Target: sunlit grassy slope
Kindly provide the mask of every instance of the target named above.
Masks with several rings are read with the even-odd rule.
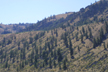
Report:
[[[100,1],[95,3],[85,8],[81,8],[79,12],[70,12],[65,14],[57,15],[52,16],[48,18],[46,18],[39,22],[19,31],[21,33],[16,33],[4,34],[0,35],[0,72],[105,72],[103,71],[108,72],[108,24],[107,19],[108,21],[108,2],[103,0]],[[3,26],[0,30],[2,32],[3,28]]]
[[[84,72],[88,71],[93,72],[91,71],[96,72],[96,71],[98,72],[104,70],[107,72],[107,53],[108,55],[107,48],[107,42],[108,44],[107,34],[104,36],[106,36],[106,39],[102,41],[102,43],[95,48],[93,48],[93,38],[99,37],[98,36],[100,28],[103,28],[104,30],[105,24],[100,22],[98,23],[94,22],[94,23],[86,25],[76,27],[70,26],[67,27],[63,29],[61,28],[59,28],[47,31],[38,31],[26,32],[15,34],[11,34],[1,35],[0,37],[0,41],[3,42],[4,37],[5,39],[5,43],[3,47],[1,43],[0,49],[3,53],[0,56],[2,58],[0,61],[0,71],[2,72],[6,71],[13,72],[21,71],[22,72],[34,72],[32,71],[41,72],[53,72],[57,71],[58,72],[67,71]],[[52,49],[52,52],[56,51],[57,53],[58,48],[60,48],[63,59],[58,63],[58,55],[56,60],[52,55],[51,57],[51,50],[50,52],[48,46],[46,50],[45,49],[45,43],[51,42],[51,38],[52,40],[54,37],[53,43],[53,47],[54,45],[53,49],[51,44],[50,46]],[[65,34],[63,33],[67,33],[68,44],[69,46],[69,37],[71,40],[72,44],[73,54],[74,58],[71,58],[69,47],[66,47],[66,46],[63,39],[61,39],[62,34]],[[44,60],[42,56],[42,55],[44,51],[46,51],[48,52],[47,61],[48,59],[48,64],[45,64],[43,68],[43,66]],[[86,39],[85,35],[83,38],[83,44],[81,41],[81,34],[83,34],[82,29],[83,26],[86,32],[87,29],[88,38]],[[21,50],[22,50],[25,49],[25,58],[23,59],[21,59]],[[65,71],[63,68],[63,61],[64,61],[67,56],[66,66],[67,68]],[[39,34],[42,33],[46,33],[42,36],[40,36],[36,41],[34,38],[37,35],[35,34]],[[35,55],[39,56],[38,57],[37,62],[37,69],[34,65],[35,59]],[[91,28],[92,33],[93,37],[91,38],[90,39],[89,34],[88,27]],[[33,62],[31,62],[30,57],[30,56],[34,51]],[[24,43],[28,41],[29,49],[26,48],[28,47],[24,47]],[[14,56],[10,58],[10,54],[12,50],[13,51]],[[52,68],[49,67],[49,62],[51,58],[52,63],[51,64]],[[33,40],[32,43],[29,43],[30,41],[29,37],[33,38]],[[9,39],[13,41],[9,44],[7,44]],[[54,67],[53,61],[55,60],[56,64],[56,67]],[[57,39],[57,46],[55,46],[55,39]],[[18,49],[18,42],[20,42],[20,49]],[[19,67],[22,66],[23,61],[24,63],[24,67],[22,68]],[[58,35],[57,37],[55,32],[57,29]],[[76,34],[78,34],[78,40],[76,40]],[[35,49],[39,49],[38,50],[38,52],[36,54]],[[8,62],[8,66],[7,67],[3,67],[6,66],[6,62]],[[59,69],[59,63],[61,64],[61,69]],[[104,42],[105,43],[106,51],[104,48]],[[80,52],[78,49],[79,46]],[[27,60],[27,64],[25,63]],[[105,30],[104,33],[105,34]],[[33,45],[34,43],[34,47]],[[36,44],[36,48],[35,47]],[[41,50],[40,48],[41,46]]]

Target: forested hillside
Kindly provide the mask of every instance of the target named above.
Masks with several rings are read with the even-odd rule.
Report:
[[[108,1],[104,0],[106,1],[102,1],[102,0],[100,1],[90,5],[85,8],[81,8],[79,12],[70,12],[60,16],[59,18],[59,16],[55,16],[55,15],[48,18],[43,19],[42,21],[38,21],[37,23],[32,25],[32,26],[25,28],[27,29],[21,30],[21,32],[24,31],[31,31],[44,30],[48,30],[60,27],[66,27],[72,25],[74,26],[78,26],[81,25],[79,26],[87,24],[92,23],[95,21],[100,22],[102,20],[108,20],[108,13],[107,15],[108,9]],[[70,22],[70,25],[69,24]]]
[[[65,14],[57,15],[43,19],[42,21],[37,22],[37,23],[20,30],[15,30],[19,32],[14,33],[4,34],[0,35],[0,71],[3,72],[64,72],[62,71],[71,72],[108,72],[108,20],[107,22],[108,14],[108,1],[102,0],[100,1],[90,5],[85,8],[81,8],[79,12],[69,12]]]
[[[24,23],[26,24],[22,23],[18,23],[20,24],[7,24],[9,25],[0,24],[0,34],[4,34],[15,33],[19,32],[19,31],[28,27],[32,25],[34,23]]]

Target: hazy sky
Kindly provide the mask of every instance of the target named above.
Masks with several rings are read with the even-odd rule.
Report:
[[[35,23],[38,21],[36,20],[41,20],[45,18],[46,16],[46,18],[52,15],[55,15],[67,12],[71,12],[75,11],[75,12],[80,10],[80,8],[85,7],[96,1],[100,1],[98,0],[0,0],[0,23],[6,24],[15,23],[20,23],[18,22],[23,23]]]

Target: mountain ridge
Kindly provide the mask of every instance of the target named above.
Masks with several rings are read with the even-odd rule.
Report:
[[[108,14],[108,2],[102,0],[86,7],[87,8],[81,8],[79,12],[75,12],[67,13],[62,15],[58,15],[58,19],[56,15],[46,18],[41,21],[37,22],[37,24],[32,24],[32,25],[20,30],[21,31],[17,33],[1,34],[0,37],[0,71],[5,72],[53,72],[65,72],[63,71],[70,72],[108,72],[108,23],[107,18]]]

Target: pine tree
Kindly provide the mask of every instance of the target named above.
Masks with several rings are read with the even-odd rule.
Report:
[[[56,37],[58,37],[58,33],[56,28]]]
[[[106,33],[108,33],[108,25],[106,21],[105,24],[106,29],[105,27]]]
[[[81,35],[81,43],[83,43],[83,35]]]
[[[8,62],[7,60],[4,66],[4,68],[7,68],[8,66]]]
[[[78,45],[78,52],[80,52],[80,49]]]
[[[72,44],[70,36],[69,39],[69,44],[70,44],[69,48],[72,48]]]
[[[63,58],[61,52],[60,47],[57,52],[58,56],[58,62],[62,61]]]
[[[68,49],[68,45],[67,34],[65,33],[64,39],[64,43]]]
[[[57,57],[56,50],[54,50],[54,59],[58,58]]]
[[[44,66],[44,61],[43,63],[43,68]]]
[[[38,57],[39,56],[35,55],[35,62],[37,62]]]
[[[22,68],[24,68],[24,60],[22,63]]]
[[[48,47],[50,52],[51,47],[50,49],[50,42],[48,42]]]
[[[66,70],[67,69],[66,62],[64,59],[63,64],[63,69]]]
[[[77,30],[79,30],[78,26],[77,25]]]
[[[57,47],[57,39],[55,39],[55,47]]]
[[[29,44],[33,43],[33,38],[31,37],[29,37]]]
[[[108,42],[107,44],[107,49],[108,47]]]
[[[54,59],[53,65],[54,63],[54,68],[56,68],[56,63]]]
[[[51,29],[51,34],[53,37],[53,31]]]
[[[59,61],[59,69],[61,69],[61,63]]]
[[[93,48],[97,47],[96,46],[96,41],[94,37],[93,44]]]
[[[49,68],[52,68],[52,64],[51,57],[49,63]]]
[[[92,38],[92,32],[90,31],[89,37]]]
[[[37,63],[36,61],[34,64],[35,68],[38,68]]]
[[[51,57],[53,57],[53,51],[51,51]]]
[[[78,33],[76,33],[76,41],[78,41]]]
[[[71,57],[73,54],[73,49],[71,47],[70,52]]]
[[[83,34],[85,34],[85,30],[83,26],[82,29]]]
[[[106,42],[103,43],[104,49],[105,50],[106,50],[105,43]]]
[[[86,35],[86,39],[88,39],[88,33],[86,29],[85,37]]]

